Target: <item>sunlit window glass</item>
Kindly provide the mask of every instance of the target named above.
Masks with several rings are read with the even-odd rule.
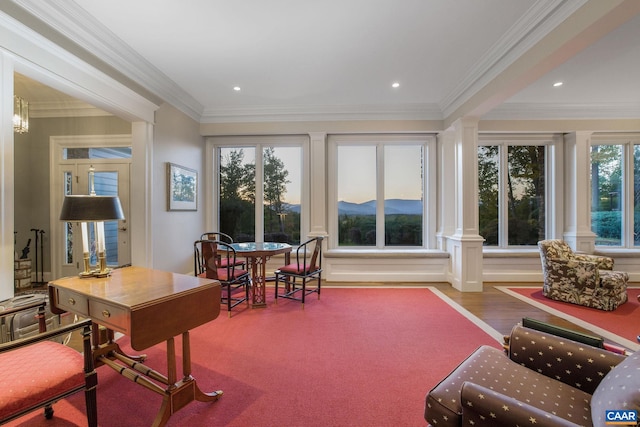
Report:
[[[633,246],[640,246],[640,145],[633,145],[633,152],[634,153],[633,160],[633,225]]]
[[[500,229],[499,224],[499,193],[499,146],[480,146],[478,152],[479,216],[479,230],[480,234],[485,240],[484,245],[489,246],[498,246]]]
[[[591,196],[592,200],[591,223],[592,230],[596,235],[595,245],[610,246],[622,246],[622,212],[623,188],[622,184],[623,172],[623,145],[594,145],[591,149]]]
[[[403,146],[385,145],[384,150],[384,184],[385,246],[422,246],[423,232],[423,147],[418,145],[414,146]]]
[[[220,179],[219,218],[221,231],[229,235],[236,241],[255,241],[255,147],[223,147],[219,149]]]
[[[293,244],[300,244],[300,219],[302,180],[302,147],[296,146],[294,147],[268,147],[263,150],[264,192],[264,241],[272,241]]]
[[[545,235],[545,146],[508,146],[508,153],[507,202],[508,206],[507,212],[508,218],[508,245],[536,245],[538,241],[543,240]]]
[[[338,238],[339,246],[376,246],[376,146],[337,146],[337,187],[338,209]]]

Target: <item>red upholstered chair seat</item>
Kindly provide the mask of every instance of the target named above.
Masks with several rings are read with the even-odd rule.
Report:
[[[317,266],[293,263],[279,268],[280,272],[284,274],[295,274],[300,275],[309,274],[315,271],[319,267]]]
[[[4,379],[0,390],[0,419],[4,419],[21,411],[26,407],[34,406],[40,403],[45,402],[70,389],[77,387],[83,387],[85,383],[85,376],[83,372],[83,355],[77,351],[62,344],[50,341],[42,341],[33,345],[0,354],[0,378]]]
[[[216,271],[216,276],[215,278],[221,281],[232,281],[237,279],[244,275],[247,275],[248,273],[246,270],[230,268],[217,268]],[[211,278],[211,276],[208,277]]]
[[[322,246],[323,236],[317,236],[300,244],[296,250],[296,262],[288,264],[275,270],[275,301],[277,302],[279,298],[285,298],[300,301],[304,307],[306,295],[313,293],[317,293],[319,300],[321,289],[321,278],[322,268],[321,264],[322,254]],[[280,282],[284,283],[284,293],[278,291]],[[307,257],[308,253],[312,256]],[[311,283],[312,287],[307,286]]]

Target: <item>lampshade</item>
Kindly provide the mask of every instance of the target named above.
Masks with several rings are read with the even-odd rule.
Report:
[[[87,222],[100,221],[121,220],[125,219],[120,201],[117,196],[78,195],[65,196],[59,220],[68,221],[80,221]]]

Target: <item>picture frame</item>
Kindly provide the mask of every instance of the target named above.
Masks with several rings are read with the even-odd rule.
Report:
[[[169,162],[166,163],[167,182],[167,211],[197,211],[198,177],[197,171],[192,169]]]

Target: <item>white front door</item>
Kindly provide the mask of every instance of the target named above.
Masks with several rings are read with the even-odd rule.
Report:
[[[113,268],[131,263],[130,233],[128,223],[129,214],[130,162],[121,163],[108,160],[93,159],[89,162],[85,161],[80,163],[60,165],[60,177],[64,183],[59,194],[60,199],[59,206],[61,207],[64,194],[90,194],[90,168],[94,169],[94,186],[96,195],[118,195],[124,212],[125,219],[120,221],[108,221],[104,223],[107,261],[108,266]],[[56,247],[63,249],[63,255],[60,260],[60,273],[61,277],[76,275],[84,269],[80,223],[72,223],[62,222],[62,233],[57,233],[60,237],[60,241],[56,243]],[[94,249],[91,253],[91,264],[95,265],[97,261]],[[90,241],[94,238],[90,222],[89,224]]]

